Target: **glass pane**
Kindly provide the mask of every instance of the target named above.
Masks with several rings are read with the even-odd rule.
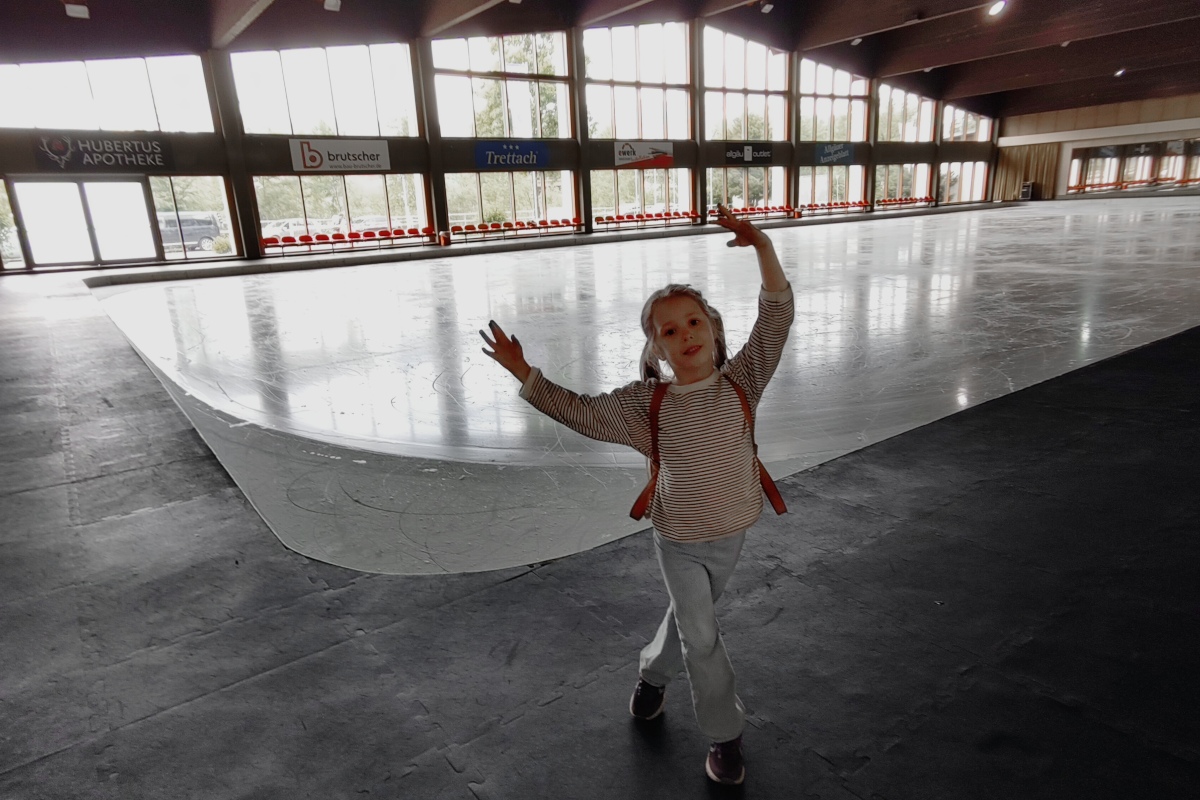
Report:
[[[850,106],[851,119],[850,120],[850,140],[856,142],[865,141],[867,132],[867,104],[865,100],[856,99],[851,101]]]
[[[801,206],[807,205],[813,202],[812,195],[813,190],[812,167],[801,167],[797,169],[798,191],[797,203]]]
[[[431,46],[434,65],[435,69],[446,69],[466,71],[470,69],[470,53],[465,39],[458,38],[456,39],[439,39],[431,41]]]
[[[583,40],[587,77],[597,80],[610,80],[612,73],[611,45],[609,32],[608,28],[592,28],[584,31]]]
[[[230,57],[243,128],[246,133],[263,134],[292,134],[281,63],[277,52],[258,52],[233,53]]]
[[[512,185],[510,173],[483,173],[479,175],[483,199],[483,222],[496,222],[513,221],[512,200]]]
[[[724,93],[715,91],[707,91],[705,95],[705,116],[706,140],[721,140],[726,139],[724,125]]]
[[[690,118],[688,98],[689,94],[686,90],[670,89],[666,91],[667,125],[666,135],[668,139],[682,140],[690,138]]]
[[[473,97],[472,101],[475,114],[475,128],[477,137],[506,137],[502,90],[504,84],[499,80],[476,78],[472,79]]]
[[[156,253],[150,220],[146,208],[145,197],[141,183],[125,182],[89,182],[83,184],[99,250],[101,260],[116,260],[155,259]]]
[[[94,257],[78,186],[74,183],[15,183],[14,188],[21,211],[33,259],[36,264],[49,264],[91,262]]]
[[[569,74],[566,57],[566,38],[564,33],[560,32],[534,33],[537,50],[537,70],[540,75],[565,76]]]
[[[640,197],[641,171],[635,169],[617,170],[618,196],[617,212],[621,214],[631,214],[642,213],[642,209]]]
[[[821,94],[831,94],[833,90],[833,68],[823,64],[818,64],[816,70],[816,93]]]
[[[663,58],[664,58],[662,25],[657,24],[646,24],[638,27],[639,47],[638,51],[639,67],[639,80],[648,83],[662,83],[664,72]]]
[[[34,110],[36,127],[98,130],[99,125],[85,67],[82,61],[29,64],[21,64],[21,78],[35,101]]]
[[[725,35],[725,87],[729,89],[742,89],[745,85],[745,41],[740,37],[730,34]]]
[[[815,115],[816,121],[816,141],[830,141],[832,138],[832,124],[833,104],[831,99],[827,97],[818,97],[816,100]]]
[[[785,141],[788,137],[786,109],[786,101],[784,95],[770,95],[767,99],[767,134],[769,139],[775,141]]]
[[[533,36],[529,34],[502,36],[502,45],[504,60],[503,67],[504,71],[512,73],[533,74],[537,72],[537,60]]]
[[[641,97],[641,121],[642,127],[641,138],[648,139],[661,139],[665,137],[664,122],[664,111],[665,107],[663,90],[658,88],[643,87],[640,91]]]
[[[366,46],[328,47],[327,52],[330,82],[332,87],[337,129],[340,136],[379,136],[379,123],[375,103],[375,89],[370,51]]]
[[[715,208],[716,204],[725,202],[724,181],[724,170],[713,168],[708,168],[706,172],[707,197],[706,202],[709,209]]]
[[[428,225],[428,219],[423,176],[419,174],[390,174],[385,176],[385,180],[392,227],[408,229],[413,227],[422,228]],[[472,204],[477,209],[478,203],[477,198]]]
[[[865,199],[864,183],[865,173],[865,167],[858,165],[850,165],[849,172],[848,201],[861,201]]]
[[[670,211],[686,211],[692,209],[692,187],[689,169],[672,169],[670,173]]]
[[[800,141],[816,141],[815,113],[815,98],[810,96],[800,97],[800,107],[799,111],[800,117]]]
[[[515,208],[515,220],[527,222],[531,220],[535,221],[541,218],[541,204],[540,200],[542,193],[540,172],[533,172],[520,171],[512,173]]]
[[[800,94],[811,94],[816,92],[816,62],[806,58],[801,60],[800,83]]]
[[[814,169],[814,203],[823,204],[831,202],[830,179],[829,167],[818,167]]]
[[[387,193],[383,175],[345,175],[345,184],[349,220],[348,231],[358,231],[388,229],[392,227],[389,211]]]
[[[980,117],[979,121],[978,138],[977,140],[986,142],[991,140],[991,131],[992,119],[985,117]]]
[[[294,134],[302,135],[337,135],[336,123],[325,50],[317,48],[280,51],[280,55]]]
[[[35,125],[33,113],[35,98],[28,90],[23,79],[20,66],[15,64],[0,64],[0,128],[31,128]]]
[[[410,50],[407,44],[370,45],[378,119],[381,135],[416,137],[420,135],[416,111],[414,83]]]
[[[833,84],[833,94],[844,97],[850,94],[851,77],[850,73],[840,70],[835,70]]]
[[[548,138],[570,138],[572,134],[569,91],[569,84],[562,82],[542,82],[537,85],[540,98],[541,136]]]
[[[642,185],[643,193],[643,207],[648,214],[661,213],[666,210],[666,201],[667,179],[665,169],[652,169],[643,171]]]
[[[307,232],[311,234],[326,233],[348,233],[348,217],[343,179],[341,175],[304,175],[300,177],[304,200],[305,216],[307,220]]]
[[[921,116],[918,137],[918,141],[928,142],[933,140],[933,129],[936,110],[936,105],[934,101],[927,99],[921,100],[920,109]]]
[[[635,139],[639,137],[637,89],[631,86],[617,86],[614,90],[614,102],[616,113],[616,139]]]
[[[533,138],[539,136],[536,84],[530,81],[518,80],[510,80],[506,82],[508,106],[508,136],[525,139]]]
[[[717,29],[706,25],[704,31],[703,47],[704,69],[704,83],[706,87],[718,88],[724,86],[724,34]]]
[[[213,132],[215,128],[202,61],[199,56],[181,55],[145,59],[153,94],[160,131],[197,132]]]
[[[865,79],[855,78],[851,85],[851,94],[855,96],[866,96],[869,92],[869,82]]]
[[[726,110],[725,121],[726,137],[732,140],[742,140],[746,139],[745,116],[745,95],[730,92],[725,94],[725,106]]]
[[[616,172],[612,170],[593,170],[591,174],[591,200],[592,212],[594,216],[609,216],[615,214],[615,186]]]
[[[637,55],[635,29],[630,26],[611,28],[613,59],[612,67],[614,80],[632,82],[636,80],[637,74]]]
[[[573,173],[569,170],[545,172],[546,202],[546,219],[574,219],[576,214],[574,196],[572,189],[574,182]]]
[[[981,201],[985,199],[986,192],[987,172],[987,167],[986,162],[976,162],[974,176],[971,199],[975,201]]]
[[[261,228],[261,237],[293,235],[307,232],[299,176],[254,176],[253,181]]]
[[[768,89],[772,91],[785,91],[787,87],[788,54],[786,52],[771,50],[769,54],[768,71]]]
[[[683,23],[667,23],[664,27],[664,56],[665,78],[666,82],[674,84],[686,84],[688,80],[688,65],[690,60],[688,49],[688,26]]]
[[[746,62],[745,83],[748,90],[762,91],[766,90],[767,54],[767,49],[764,45],[751,41],[746,43]]]
[[[492,37],[472,37],[467,40],[470,57],[470,70],[477,72],[495,72],[501,70],[500,49],[500,40]]]
[[[435,82],[438,116],[442,135],[446,137],[474,137],[474,123],[471,78],[451,75],[435,75]]]
[[[100,128],[104,130],[138,130],[153,131],[158,130],[158,123],[145,62],[141,58],[89,61],[86,66],[98,114]]]
[[[150,182],[155,209],[158,214],[158,227],[167,258],[225,256],[238,253],[232,230],[224,179],[218,176],[181,176],[173,178],[151,177]]]
[[[590,138],[605,139],[614,138],[613,125],[612,93],[609,86],[598,84],[588,84],[585,89]]]
[[[479,224],[482,220],[477,173],[449,173],[445,175],[449,218],[450,224]]]
[[[751,94],[746,96],[746,110],[747,140],[762,141],[767,139],[766,112],[766,96],[761,94]]]
[[[5,269],[23,268],[25,266],[16,227],[15,220],[4,183],[0,180],[0,259]]]
[[[931,165],[925,163],[916,165],[914,183],[914,196],[922,198],[930,194],[931,190],[930,178],[931,172]]]
[[[832,137],[834,141],[850,141],[849,100],[843,97],[834,100],[832,112],[833,116]]]

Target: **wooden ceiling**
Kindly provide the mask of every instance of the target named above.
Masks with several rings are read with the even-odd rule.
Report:
[[[1002,14],[988,16],[991,0],[779,0],[764,14],[761,0],[405,0],[341,0],[340,12],[325,11],[322,0],[75,0],[90,6],[90,20],[67,19],[60,0],[0,0],[0,62],[205,51],[212,48],[245,49],[410,40],[420,36],[445,37],[700,19],[731,32],[996,117],[1131,100],[1200,92],[1200,0],[1010,0]]]

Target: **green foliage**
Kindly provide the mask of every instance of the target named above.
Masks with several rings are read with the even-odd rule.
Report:
[[[233,250],[231,243],[228,237],[222,235],[214,239],[213,248],[213,252],[222,254],[231,253]]]

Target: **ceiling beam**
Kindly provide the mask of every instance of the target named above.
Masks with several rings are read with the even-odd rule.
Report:
[[[807,50],[924,22],[990,5],[994,0],[901,0],[894,2],[881,2],[877,0],[826,0],[806,4],[798,49]]]
[[[223,49],[229,47],[238,36],[264,12],[275,0],[210,0],[211,36],[212,48]]]
[[[1165,98],[1200,93],[1200,70],[1171,67],[1128,73],[1120,78],[1094,79],[1016,90],[995,95],[1000,113],[1004,116],[1010,116],[1157,98]]]
[[[592,0],[583,4],[580,9],[575,24],[581,27],[593,26],[603,21],[654,2],[654,0]]]
[[[1172,25],[1160,26],[1074,42],[1067,47],[1056,46],[980,60],[949,67],[945,71],[943,97],[949,99],[1007,91],[1092,78],[1109,78],[1121,67],[1130,72],[1174,65],[1193,64],[1200,60],[1200,18]]]
[[[752,5],[757,1],[755,0],[702,0],[697,13],[698,17],[708,17],[715,16],[742,7]]]
[[[421,35],[427,37],[435,36],[490,9],[507,0],[437,0],[429,4],[427,13],[421,28]]]
[[[1060,45],[1064,40],[1073,42],[1192,19],[1200,17],[1200,4],[1193,0],[1141,0],[1132,4],[1126,0],[1092,0],[1083,4],[1077,0],[1039,0],[1015,4],[999,17],[991,18],[982,13],[955,15],[907,29],[896,30],[882,35],[877,65],[878,76],[883,77],[1000,56],[1011,53]]]

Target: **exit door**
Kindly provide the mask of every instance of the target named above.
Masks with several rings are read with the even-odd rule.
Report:
[[[147,187],[143,180],[29,181],[13,180],[15,209],[22,221],[32,261],[35,266],[60,266],[162,259],[153,231]]]

